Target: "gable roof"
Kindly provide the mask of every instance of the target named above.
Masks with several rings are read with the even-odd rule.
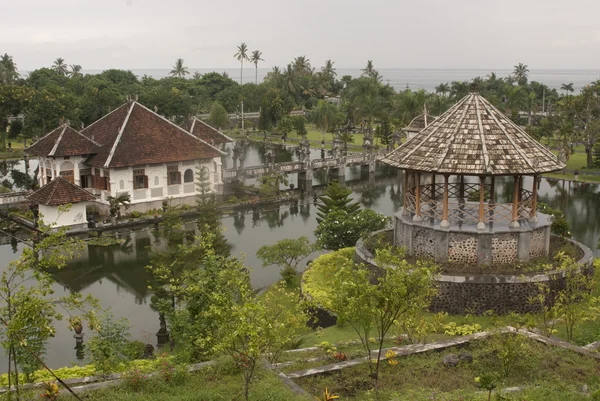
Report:
[[[40,157],[55,156],[53,157],[84,155],[94,154],[99,151],[100,145],[94,141],[80,133],[65,123],[43,137],[24,150],[29,154]]]
[[[233,139],[227,136],[220,131],[201,120],[195,117],[192,120],[191,126],[189,130],[192,134],[204,141],[210,144],[218,145],[224,143],[233,142]]]
[[[470,93],[421,131],[413,138],[386,155],[382,161],[387,164],[403,169],[439,173],[477,175],[513,175],[536,174],[564,169],[564,164],[559,162],[556,155],[536,141],[484,98],[477,93]]]
[[[428,114],[422,114],[417,116],[411,121],[409,125],[404,128],[404,130],[414,132],[418,132],[432,123],[438,118]]]
[[[27,199],[31,201],[31,203],[49,206],[57,206],[87,201],[91,201],[96,199],[91,193],[72,183],[61,177],[59,177],[54,179],[33,193],[27,196]]]
[[[100,168],[122,167],[219,157],[224,153],[208,144],[170,121],[135,101],[126,103],[82,130],[82,134],[99,142],[102,146],[100,151],[86,160],[86,164]]]

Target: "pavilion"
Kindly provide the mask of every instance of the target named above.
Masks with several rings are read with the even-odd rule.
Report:
[[[410,255],[431,257],[440,262],[462,262],[470,264],[510,263],[548,256],[551,218],[536,211],[537,179],[542,173],[563,169],[564,165],[553,153],[531,137],[478,93],[474,92],[467,95],[446,112],[430,123],[410,140],[385,156],[382,162],[404,170],[404,192],[403,207],[396,217],[394,239],[396,245],[405,247]],[[512,202],[500,203],[496,201],[496,177],[510,177],[512,188]],[[523,189],[523,176],[534,177],[531,190]]]

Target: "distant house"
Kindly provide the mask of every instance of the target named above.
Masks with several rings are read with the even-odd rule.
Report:
[[[413,138],[419,132],[428,126],[436,120],[436,117],[430,115],[426,113],[419,115],[412,120],[409,125],[402,130],[406,133],[407,141]]]
[[[43,186],[38,190],[26,197],[33,205],[37,205],[42,219],[46,225],[66,226],[70,228],[82,228],[87,226],[86,207],[91,202],[96,200],[94,195],[62,177],[58,177]],[[62,210],[61,207],[68,204],[73,205],[67,210]]]
[[[40,186],[60,177],[95,194],[98,204],[107,205],[107,197],[129,193],[131,198],[130,210],[143,212],[155,208],[160,208],[165,198],[172,198],[171,204],[194,204],[197,193],[195,180],[196,172],[200,167],[208,169],[211,186],[216,192],[222,188],[221,169],[221,157],[224,153],[188,131],[180,127],[135,101],[131,101],[119,107],[79,132],[68,126],[64,125],[51,132],[26,149],[26,153],[38,157],[40,162]]]

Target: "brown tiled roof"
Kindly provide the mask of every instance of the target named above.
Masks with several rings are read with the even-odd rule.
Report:
[[[477,93],[471,93],[462,99],[445,113],[440,116],[430,125],[416,134],[416,136],[385,156],[382,162],[403,169],[441,173],[475,175],[506,175],[535,174],[563,169],[565,164],[559,162],[555,155],[531,137],[522,129]]]
[[[192,134],[206,142],[210,144],[217,145],[234,141],[232,139],[213,127],[198,118],[194,117],[189,130]]]
[[[409,125],[403,129],[412,132],[417,132],[421,130],[430,124],[438,118],[427,114],[422,114],[417,116],[411,121]]]
[[[30,195],[26,198],[33,204],[39,204],[49,206],[57,206],[87,201],[91,201],[95,199],[94,195],[61,177],[59,177],[54,179]]]
[[[100,148],[99,144],[91,140],[66,124],[64,124],[54,130],[24,150],[29,154],[40,157],[55,156],[70,156],[96,154]]]
[[[180,127],[142,105],[136,102],[128,102],[84,129],[82,133],[98,142],[102,145],[101,151],[87,159],[86,164],[105,168],[131,166],[218,157],[223,153]]]

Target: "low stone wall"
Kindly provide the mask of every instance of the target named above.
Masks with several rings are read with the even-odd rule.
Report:
[[[435,312],[442,311],[452,314],[481,313],[492,310],[496,313],[503,314],[513,311],[518,313],[537,312],[540,306],[530,304],[529,299],[539,293],[539,284],[547,283],[554,292],[565,287],[565,278],[562,272],[552,271],[542,274],[507,275],[499,274],[441,274],[438,278],[438,294],[432,301],[430,310]],[[360,240],[356,243],[355,262],[366,264],[374,269],[379,270],[374,260],[374,256],[366,247],[364,241]],[[592,251],[587,247],[575,241],[569,241],[582,250],[584,255],[578,262],[589,275],[594,274],[592,265],[594,257]],[[385,234],[389,236],[390,230]]]

